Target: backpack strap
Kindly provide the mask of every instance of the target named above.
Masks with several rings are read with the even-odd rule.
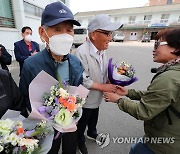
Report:
[[[171,125],[172,125],[172,121],[170,116],[168,108],[165,109],[165,110],[168,121],[168,124]]]
[[[171,105],[169,106],[169,110],[171,110],[180,120],[180,112],[177,110]]]

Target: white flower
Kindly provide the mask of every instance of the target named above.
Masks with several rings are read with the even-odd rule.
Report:
[[[10,120],[11,119],[8,119],[4,120],[0,120],[0,133],[5,134],[10,133],[10,132],[13,127],[14,121]]]
[[[67,109],[62,108],[56,115],[54,119],[56,123],[62,126],[67,126],[71,124],[73,120],[72,116],[70,112],[71,111],[65,110]]]
[[[0,151],[1,153],[4,149],[4,148],[1,144],[0,146]]]
[[[60,88],[60,96],[63,98],[68,98],[69,96],[69,95],[66,90],[65,90],[62,88]]]
[[[50,91],[54,91],[55,87],[56,86],[52,86],[50,89]]]
[[[7,134],[3,137],[3,142],[4,144],[12,142],[11,141],[10,136],[11,135]]]
[[[42,120],[39,124],[40,127],[45,127],[47,122],[45,121],[47,120]]]
[[[21,121],[17,121],[15,124],[16,127],[18,128],[22,128],[23,127],[23,123]]]
[[[60,92],[59,90],[54,93],[56,94],[54,95],[59,96]]]
[[[11,144],[14,146],[18,143],[19,139],[19,138],[15,133],[11,133],[9,137],[10,139]]]
[[[54,98],[55,97],[51,96],[48,98],[50,99],[48,100],[52,102]]]
[[[19,146],[25,146],[27,149],[28,153],[32,153],[34,150],[34,149],[38,147],[38,144],[39,140],[34,139],[30,139],[22,138],[19,143]]]

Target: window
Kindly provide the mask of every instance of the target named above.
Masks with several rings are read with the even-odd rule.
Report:
[[[0,27],[5,27],[14,28],[15,26],[13,14],[12,7],[12,1],[10,0],[0,0]]]
[[[172,0],[167,0],[167,4],[172,4]]]
[[[114,17],[114,21],[117,22],[121,21],[121,17]]]
[[[152,16],[153,15],[144,15],[144,22],[145,24],[149,24],[151,22]]]
[[[129,19],[128,24],[135,24],[135,22],[136,16],[129,16]]]
[[[87,34],[87,29],[83,28],[76,28],[78,29],[74,29],[74,34]]]
[[[160,23],[167,23],[169,18],[169,14],[162,14]]]
[[[29,3],[25,1],[24,2],[24,10],[25,12],[35,16],[41,17],[43,10],[43,9],[39,7]]]

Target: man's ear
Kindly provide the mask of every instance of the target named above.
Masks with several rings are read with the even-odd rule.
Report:
[[[40,37],[41,41],[44,43],[45,42],[44,37],[44,29],[41,25],[39,28],[39,32],[38,30]]]
[[[21,34],[24,39],[24,36],[22,32]]]
[[[90,33],[89,35],[92,41],[93,40],[94,41],[96,37],[96,33],[94,32]]]

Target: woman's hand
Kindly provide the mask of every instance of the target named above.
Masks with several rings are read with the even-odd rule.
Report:
[[[117,85],[116,88],[117,89],[116,92],[118,94],[121,96],[126,96],[128,94],[128,90],[124,87],[120,86]]]
[[[122,97],[116,93],[114,93],[104,92],[104,97],[105,101],[110,102],[118,103],[116,102]]]

